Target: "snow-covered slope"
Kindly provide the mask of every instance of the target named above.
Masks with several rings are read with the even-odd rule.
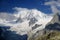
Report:
[[[16,31],[16,33],[21,35],[29,33],[30,32],[36,33],[36,31],[41,30],[45,28],[45,25],[49,22],[51,21],[52,18],[52,16],[45,14],[40,11],[38,11],[37,9],[15,8],[17,11],[17,12],[11,15],[7,14],[3,16],[3,15],[0,17],[0,24],[6,25],[5,26],[11,26],[11,28],[10,29],[11,31]],[[5,18],[4,18],[5,17]],[[2,18],[3,18],[3,19]],[[6,19],[7,18],[7,19]],[[4,19],[4,20],[3,20]]]

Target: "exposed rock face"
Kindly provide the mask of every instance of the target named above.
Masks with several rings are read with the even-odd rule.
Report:
[[[55,14],[53,18],[50,22],[50,23],[54,24],[55,23],[59,23],[60,25],[60,14],[58,13],[56,14]]]
[[[60,30],[60,14],[58,13],[54,15],[53,19],[49,22],[45,28],[51,30]]]

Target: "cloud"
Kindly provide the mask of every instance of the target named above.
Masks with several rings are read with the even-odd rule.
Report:
[[[60,7],[60,1],[58,0],[56,1],[52,0],[48,2],[45,2],[45,5],[50,5],[53,13],[58,13],[60,10],[56,8],[59,7]]]
[[[4,22],[14,21],[16,18],[14,15],[6,12],[0,12],[0,20],[1,22],[6,21]]]

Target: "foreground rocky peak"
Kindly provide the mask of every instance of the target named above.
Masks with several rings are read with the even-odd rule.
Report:
[[[56,30],[60,31],[60,14],[58,13],[56,13],[51,21],[47,24],[46,29],[52,30]]]

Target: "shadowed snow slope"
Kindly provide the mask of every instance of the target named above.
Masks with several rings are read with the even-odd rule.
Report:
[[[41,12],[36,9],[32,9],[22,8],[16,8],[18,7],[14,8],[16,11],[14,14],[10,14],[4,13],[6,14],[1,13],[0,20],[0,24],[7,26],[11,26],[10,30],[12,31],[16,31],[16,33],[21,35],[26,34],[31,31],[31,32],[36,33],[36,31],[44,29],[46,24],[51,21],[52,17],[52,16],[45,14]]]

